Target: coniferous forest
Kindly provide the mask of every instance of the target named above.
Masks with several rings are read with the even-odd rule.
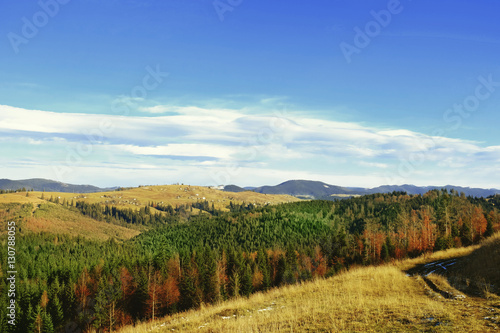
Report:
[[[208,201],[174,207],[161,203],[151,202],[135,210],[99,204],[91,204],[81,200],[70,202],[49,198],[37,208],[46,209],[55,206],[101,221],[131,227],[141,227],[144,232],[128,241],[109,240],[100,241],[60,234],[27,232],[23,227],[35,207],[31,204],[0,204],[0,217],[3,222],[16,221],[18,228],[16,243],[17,284],[16,297],[18,308],[16,326],[8,325],[5,306],[0,309],[0,332],[75,332],[93,329],[108,331],[193,308],[302,281],[329,276],[355,265],[370,265],[419,255],[426,252],[474,244],[500,228],[500,197],[480,198],[467,197],[454,191],[435,190],[422,195],[410,195],[400,192],[370,195],[337,201],[307,201],[258,207],[248,204],[230,203],[226,212],[214,208]],[[0,284],[1,304],[6,304],[7,288],[6,279],[2,278]],[[7,254],[1,250],[2,274],[5,278]],[[7,235],[1,234],[1,244],[6,249]]]

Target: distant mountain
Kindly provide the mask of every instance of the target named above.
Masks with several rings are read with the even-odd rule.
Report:
[[[362,195],[378,193],[405,192],[409,194],[423,194],[431,190],[436,189],[440,190],[444,188],[449,191],[453,189],[459,193],[463,192],[466,196],[485,197],[497,194],[500,194],[500,190],[496,189],[487,189],[463,187],[450,185],[442,186],[427,186],[421,187],[413,185],[386,185],[373,188],[347,187],[342,187],[318,181],[300,180],[290,180],[275,186],[264,186],[251,189],[255,192],[267,194],[286,194],[305,199],[328,199],[345,198]],[[232,191],[231,188],[237,189],[240,193],[243,189],[235,185],[225,186],[225,191]]]
[[[0,189],[5,190],[16,190],[24,188],[27,190],[54,192],[84,193],[100,192],[113,190],[116,188],[100,188],[95,186],[87,185],[78,185],[68,184],[56,181],[36,178],[37,179],[16,180],[0,179]]]
[[[237,192],[235,193],[241,192],[248,191],[247,189],[234,185],[226,185],[225,187],[224,185],[223,191],[230,192]]]
[[[342,197],[355,195],[359,194],[349,189],[338,186],[327,184],[319,181],[297,180],[290,180],[275,186],[264,186],[253,189],[255,192],[267,194],[286,194],[302,198],[330,198],[334,195],[339,195]]]
[[[368,193],[387,193],[395,191],[403,191],[409,194],[423,194],[429,191],[436,189],[440,190],[441,189],[454,190],[460,193],[463,192],[466,196],[479,197],[486,197],[497,194],[500,194],[500,190],[496,189],[489,189],[475,188],[455,186],[451,185],[441,186],[430,186],[420,187],[412,185],[396,185],[390,186],[386,185],[370,189],[366,189]]]

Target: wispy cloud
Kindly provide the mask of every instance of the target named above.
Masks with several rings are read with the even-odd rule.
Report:
[[[139,107],[139,109],[138,110],[142,112],[156,114],[160,114],[170,112],[172,112],[171,108],[167,106],[163,105],[155,105],[157,106],[147,107]]]
[[[494,183],[500,160],[500,146],[483,146],[477,142],[445,137],[435,137],[407,130],[370,127],[356,123],[314,118],[291,112],[280,114],[250,114],[241,109],[207,108],[188,106],[157,105],[143,111],[156,115],[152,117],[57,113],[48,111],[30,110],[2,105],[0,109],[0,133],[3,146],[0,150],[8,163],[3,164],[7,176],[20,171],[8,166],[32,153],[42,165],[64,164],[71,159],[71,151],[86,150],[79,162],[71,167],[75,170],[86,170],[85,177],[101,178],[92,173],[96,170],[113,170],[118,165],[138,171],[133,173],[139,180],[151,178],[154,173],[140,172],[145,164],[158,171],[168,169],[170,177],[182,177],[176,181],[195,179],[202,184],[210,183],[210,173],[232,167],[240,171],[232,174],[231,182],[241,181],[241,185],[258,185],[273,175],[273,179],[294,178],[309,176],[337,183],[348,178],[352,183],[343,185],[361,185],[369,174],[371,181],[364,186],[375,186],[385,182],[387,173],[398,173],[401,162],[418,156],[423,159],[414,172],[404,175],[404,182],[429,184],[437,179],[447,183],[460,181],[460,185],[477,185],[490,182],[492,187],[500,187],[500,183]],[[483,177],[468,176],[485,169]],[[15,143],[15,149],[6,148]]]

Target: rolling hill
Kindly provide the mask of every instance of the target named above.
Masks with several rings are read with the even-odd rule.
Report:
[[[71,209],[65,209],[60,205],[55,205],[52,201],[56,200],[60,203],[84,202],[90,205],[97,205],[108,206],[123,210],[131,209],[137,211],[152,202],[159,203],[176,207],[183,205],[190,206],[199,203],[205,203],[209,206],[221,211],[229,211],[230,202],[237,205],[250,204],[257,206],[263,206],[270,204],[299,201],[296,197],[284,195],[266,195],[254,192],[236,193],[217,190],[199,186],[179,185],[168,185],[164,186],[148,186],[103,192],[81,193],[37,191],[29,192],[6,193],[0,194],[0,217],[2,212],[9,210],[18,215],[22,209],[21,205],[30,206],[30,211],[22,214],[25,219],[23,223],[24,229],[34,232],[47,232],[57,234],[64,234],[102,240],[112,238],[124,240],[135,236],[148,228],[141,226],[126,224],[114,224],[98,221]],[[20,184],[46,184],[43,179],[38,182],[29,182]],[[194,214],[200,213],[199,209],[194,209]],[[1,230],[0,235],[6,232]],[[6,220],[5,216],[0,220]]]

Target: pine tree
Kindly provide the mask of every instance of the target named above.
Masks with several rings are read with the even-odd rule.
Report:
[[[263,249],[259,249],[258,253],[257,254],[257,263],[259,271],[262,273],[262,279],[261,288],[262,290],[266,290],[270,288],[272,284],[272,281],[269,267],[269,263],[268,258],[266,253]]]
[[[24,319],[20,322],[21,326],[21,330],[27,329],[26,330],[26,332],[31,332],[35,331],[38,313],[34,310],[31,304],[30,303],[27,310],[25,313]]]
[[[252,272],[250,265],[247,264],[242,267],[241,280],[241,295],[247,296],[247,297],[253,292],[252,277],[253,279]]]
[[[381,253],[381,259],[384,261],[388,261],[390,259],[389,250],[386,242],[384,242],[382,246]]]
[[[63,324],[64,320],[64,314],[62,306],[60,301],[56,294],[54,295],[49,303],[49,312],[51,316],[54,327],[55,328],[57,329]]]
[[[45,333],[54,333],[54,327],[51,316],[50,315],[47,311],[42,311],[41,315],[42,321],[42,331]]]
[[[465,222],[464,222],[460,230],[460,235],[462,244],[465,246],[471,245],[473,241],[472,231],[470,226],[469,223]]]
[[[282,255],[280,255],[280,256],[277,263],[277,271],[274,283],[275,286],[280,286],[284,281],[285,283],[285,276],[287,269],[287,264],[284,256]]]
[[[197,266],[199,267],[200,281],[202,286],[203,294],[203,301],[209,304],[218,302],[220,299],[220,285],[217,273],[217,265],[214,252],[207,248],[203,251],[197,252]]]
[[[238,272],[236,271],[230,276],[229,280],[230,284],[230,296],[236,297],[240,295],[240,291],[241,285],[240,276]]]
[[[494,232],[493,223],[491,219],[488,219],[485,233],[484,234],[485,237],[488,237],[494,234]]]
[[[198,273],[192,262],[188,259],[184,266],[182,270],[183,272],[180,283],[180,292],[181,296],[180,301],[180,309],[185,310],[199,306],[201,302],[201,293],[198,287]]]
[[[43,325],[42,310],[40,305],[37,305],[35,312],[34,310],[35,315],[34,328],[36,332],[41,333],[42,331]]]

